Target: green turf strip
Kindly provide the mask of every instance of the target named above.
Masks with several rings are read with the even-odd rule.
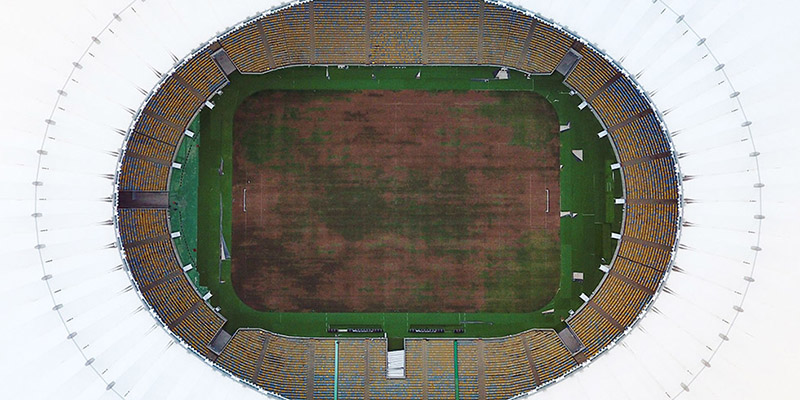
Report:
[[[198,198],[197,194],[198,184],[199,150],[200,138],[197,134],[194,138],[184,137],[176,153],[175,162],[182,164],[182,169],[172,169],[170,180],[169,211],[171,231],[181,231],[181,236],[173,240],[183,267],[189,264],[197,266],[197,206]],[[200,284],[200,275],[198,269],[192,269],[186,273],[201,295],[207,294],[208,289]],[[199,119],[195,119],[188,129],[194,132],[199,132]]]

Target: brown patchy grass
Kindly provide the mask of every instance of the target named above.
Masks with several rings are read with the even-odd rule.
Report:
[[[556,294],[560,270],[559,229],[559,149],[557,116],[546,100],[530,92],[432,92],[408,91],[312,92],[267,91],[246,99],[235,114],[234,143],[232,278],[237,295],[252,308],[267,311],[370,312],[530,312],[542,306]],[[545,187],[550,189],[551,213],[545,213]],[[245,188],[247,212],[242,203]]]

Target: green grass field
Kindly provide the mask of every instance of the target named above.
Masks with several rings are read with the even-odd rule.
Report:
[[[259,327],[282,334],[302,336],[328,336],[327,326],[382,326],[390,338],[390,346],[397,347],[403,337],[416,336],[407,332],[410,327],[437,326],[460,326],[466,329],[463,337],[493,337],[511,334],[532,328],[563,328],[566,316],[581,305],[580,293],[591,294],[602,277],[599,265],[610,261],[616,244],[609,234],[620,229],[621,207],[613,205],[613,198],[623,195],[618,173],[611,173],[609,165],[616,161],[608,139],[599,139],[596,134],[603,129],[589,109],[579,110],[580,98],[570,95],[561,75],[527,77],[514,71],[508,81],[489,81],[475,80],[490,78],[495,69],[490,67],[415,67],[403,68],[369,67],[331,68],[327,80],[325,67],[296,67],[257,76],[235,74],[221,96],[214,98],[214,110],[204,109],[193,126],[198,135],[184,140],[177,156],[185,164],[182,170],[173,173],[171,180],[171,200],[177,203],[170,217],[173,228],[180,225],[183,235],[176,243],[183,264],[193,263],[197,269],[190,276],[202,293],[211,291],[210,305],[219,307],[228,321],[224,328],[231,333],[241,327]],[[558,292],[550,302],[534,312],[520,313],[351,313],[261,312],[249,307],[238,298],[231,284],[230,261],[219,262],[220,194],[222,198],[223,234],[230,248],[232,198],[233,114],[246,97],[264,90],[401,90],[406,89],[433,91],[491,90],[533,91],[545,97],[554,106],[561,124],[571,123],[571,129],[561,135],[561,210],[576,213],[575,218],[561,218],[561,272]],[[585,282],[572,282],[572,272],[584,272]],[[585,151],[582,163],[571,152],[579,149]],[[217,174],[221,158],[224,163],[224,176]],[[421,71],[421,79],[414,78]]]

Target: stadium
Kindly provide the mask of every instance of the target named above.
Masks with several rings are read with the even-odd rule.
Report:
[[[109,11],[104,22],[91,11],[85,25],[97,27],[85,41],[47,53],[70,60],[66,80],[37,55],[23,60],[10,75],[54,77],[35,81],[57,95],[56,103],[8,115],[16,135],[4,151],[9,187],[26,187],[8,192],[7,255],[13,262],[3,293],[15,328],[6,333],[11,348],[3,391],[20,398],[128,398],[195,397],[496,399],[538,397],[749,398],[764,389],[788,398],[793,350],[784,350],[793,332],[789,247],[797,186],[791,170],[791,119],[777,111],[790,109],[793,82],[776,79],[792,72],[792,56],[773,51],[776,30],[789,46],[798,40],[772,5],[643,1],[591,3],[579,12],[565,5],[470,0],[442,1],[311,0],[281,4],[195,7],[156,2],[85,5]],[[52,38],[44,34],[37,45],[49,48]],[[774,202],[763,202],[774,181]]]

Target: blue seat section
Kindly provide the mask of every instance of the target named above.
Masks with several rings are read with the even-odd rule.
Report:
[[[245,329],[243,328],[236,331],[217,359],[217,364],[224,369],[241,378],[248,381],[253,382],[252,378],[256,371],[258,359],[263,349],[268,333],[260,329]]]
[[[184,131],[176,128],[174,125],[170,125],[147,114],[142,113],[139,116],[134,126],[134,133],[150,137],[174,147],[176,148]]]
[[[637,204],[627,203],[625,206],[625,218],[623,231],[624,235],[668,246],[675,242],[677,233],[677,224],[668,221],[677,221],[678,217],[678,208],[677,203],[669,204]]]
[[[311,29],[309,7],[308,3],[303,3],[286,8],[262,18],[262,24],[277,67],[283,67],[293,65],[307,65],[312,63]]]
[[[315,54],[315,62],[323,64],[343,64],[356,62],[363,63],[367,62],[366,3],[362,0],[315,0],[314,4]]]
[[[593,301],[611,317],[623,326],[627,326],[631,324],[636,316],[640,313],[648,300],[650,300],[651,295],[638,288],[631,285],[613,275],[609,275],[601,288],[593,297]]]
[[[270,70],[268,51],[265,45],[258,28],[258,20],[248,23],[240,28],[229,33],[220,39],[220,43],[238,70],[243,73],[262,73]]]
[[[154,209],[118,209],[118,230],[123,244],[134,242],[138,242],[163,236],[168,234],[166,222],[167,220],[167,214],[166,210]]]
[[[654,113],[649,113],[634,121],[629,124],[622,126],[611,134],[619,156],[620,162],[625,163],[640,158],[648,156],[670,152],[671,150],[666,134],[663,130]]]
[[[565,82],[577,91],[584,99],[588,99],[616,74],[616,70],[611,63],[589,46],[585,46],[578,52],[582,57],[568,76]]]
[[[526,336],[533,363],[542,382],[548,382],[564,375],[578,365],[558,336],[554,330],[543,330],[535,329],[523,333],[522,335]]]
[[[168,325],[174,322],[182,315],[190,309],[200,298],[193,289],[187,279],[183,274],[179,274],[172,277],[143,292],[145,298],[164,323]]]
[[[485,339],[485,364],[486,378],[485,376],[487,398],[503,399],[512,397],[533,390],[536,386],[532,371],[525,350],[522,335],[516,335],[505,338],[497,339]]]
[[[588,359],[596,355],[607,346],[622,333],[610,322],[598,313],[593,307],[585,306],[568,321],[569,325],[581,341],[585,347],[584,354]]]
[[[314,361],[314,399],[334,399],[335,351],[335,339],[313,339],[309,344],[313,347]]]
[[[661,272],[665,271],[669,265],[670,257],[670,251],[663,249],[623,240],[619,244],[617,261],[616,259],[614,266],[616,266],[616,262],[625,259],[629,260],[638,265],[651,268]],[[659,274],[659,278],[664,274]],[[639,282],[644,284],[645,282]]]
[[[642,285],[652,291],[655,291],[664,275],[663,271],[660,271],[645,264],[632,261],[626,258],[619,258],[614,262],[613,270],[623,276]]]
[[[461,0],[456,2],[445,0],[428,0],[429,15],[428,20],[428,42],[429,64],[478,64],[477,54],[479,31],[480,0]]]
[[[386,379],[386,370],[387,344],[385,340],[371,340],[370,345],[370,398],[389,399],[403,398],[408,399],[420,398],[420,394],[423,390],[422,385],[423,380],[422,361],[422,340],[414,339],[405,339],[405,354],[406,360],[405,379]]]
[[[225,322],[220,316],[215,313],[205,304],[202,304],[189,314],[173,328],[173,332],[199,353],[208,356],[209,350],[206,346],[210,344],[217,332],[221,329]]]
[[[679,195],[678,190],[679,183],[675,166],[674,158],[668,157],[657,159],[623,166],[622,171],[625,179],[626,199],[678,199]]]
[[[421,0],[400,1],[388,0],[370,0],[371,10],[372,8],[370,38],[370,62],[380,64],[400,64],[407,63],[418,64],[422,63],[422,44],[423,32],[422,28],[423,12],[423,5]]]
[[[563,31],[539,19],[532,36],[526,64],[522,66],[524,70],[539,73],[552,73],[569,49],[574,40]]]
[[[459,382],[459,390],[462,400],[479,400],[478,368],[479,350],[477,340],[471,339],[458,339],[458,360]]]
[[[165,80],[148,102],[144,110],[151,115],[157,115],[170,123],[174,126],[173,130],[178,130],[181,134],[189,124],[196,113],[204,103],[193,94],[190,90],[183,86],[172,75]]]
[[[228,83],[228,79],[213,60],[207,48],[196,54],[190,59],[176,69],[176,73],[180,76],[192,87],[197,90],[204,99],[209,98],[221,88]]]
[[[256,384],[269,391],[277,393],[290,399],[306,398],[306,385],[312,383],[307,381],[307,367],[310,361],[308,357],[309,353],[308,348],[311,339],[301,338],[292,338],[269,333],[267,348],[261,369],[256,380]]]
[[[454,345],[452,340],[428,340],[428,347],[427,376],[428,391],[428,399],[452,399],[455,393],[454,356]]]
[[[133,132],[130,136],[126,144],[126,152],[136,154],[142,156],[164,160],[164,162],[169,163],[173,158],[176,146],[172,144],[169,144],[138,132]]]
[[[593,107],[601,119],[609,128],[619,124],[635,116],[645,110],[649,107],[642,94],[638,92],[633,84],[630,80],[623,76],[618,79],[605,89],[598,94],[591,102]]]
[[[165,165],[148,160],[127,156],[123,158],[121,167],[118,178],[119,190],[138,191],[153,191],[166,190],[169,171],[169,167]]]
[[[347,340],[340,340],[339,351],[339,399],[361,400],[365,398],[365,385],[367,373],[366,366],[366,356],[368,349],[369,341],[362,339],[351,339]],[[384,363],[385,359],[378,360],[370,360],[370,364],[380,363]]]

